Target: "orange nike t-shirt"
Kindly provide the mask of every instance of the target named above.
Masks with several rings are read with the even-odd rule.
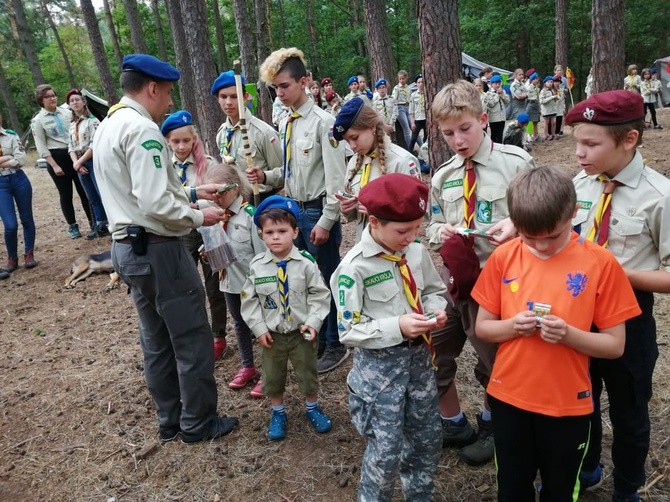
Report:
[[[632,289],[623,269],[608,250],[582,239],[574,231],[565,249],[547,259],[537,258],[519,238],[502,245],[494,251],[481,273],[471,295],[485,309],[503,319],[508,319],[523,311],[532,310],[535,303],[542,303],[551,305],[550,313],[563,319],[572,326],[589,332],[593,323],[601,329],[619,324],[641,313]],[[531,337],[520,336],[501,343],[498,349],[487,392],[495,398],[521,409],[550,416],[576,416],[590,414],[593,410],[588,364],[588,356],[562,344],[553,344],[543,341],[538,331]]]

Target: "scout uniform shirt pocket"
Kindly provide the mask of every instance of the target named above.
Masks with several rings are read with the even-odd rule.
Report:
[[[463,210],[463,179],[457,179],[455,180],[448,180],[443,183],[442,188],[443,213],[446,220],[450,224],[454,226],[458,226],[462,224],[464,219]]]
[[[254,279],[255,288],[259,298],[265,316],[268,316],[269,319],[274,319],[274,315],[281,315],[280,301],[279,298],[277,278],[276,276],[267,276],[265,277],[258,277]]]
[[[651,240],[648,229],[645,232],[645,223],[643,219],[626,216],[619,214],[613,210],[610,219],[610,227],[608,235],[608,248],[615,256],[623,258],[629,258],[640,252],[644,244],[648,244]]]
[[[507,200],[506,199],[507,188],[503,186],[481,186],[477,188],[477,198],[475,214],[476,221],[481,224],[486,224],[490,225],[498,222],[508,216]]]
[[[296,139],[295,143],[296,153],[291,155],[296,161],[296,165],[304,167],[308,167],[312,164],[312,160],[314,156],[314,147],[315,143],[314,138],[310,137],[302,138]]]
[[[251,236],[249,226],[243,223],[237,223],[237,222],[231,225],[228,225],[227,232],[231,240],[237,243],[246,244],[251,240]]]

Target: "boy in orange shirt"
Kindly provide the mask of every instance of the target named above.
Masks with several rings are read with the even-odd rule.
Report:
[[[538,469],[542,476],[542,500],[572,500],[579,491],[579,471],[589,439],[590,418],[593,408],[589,375],[589,357],[616,358],[622,354],[625,341],[625,321],[641,313],[623,270],[612,254],[572,232],[572,220],[577,210],[576,193],[570,178],[556,168],[546,167],[523,172],[512,181],[508,193],[510,217],[520,236],[495,250],[484,267],[471,295],[480,304],[476,324],[476,335],[483,340],[499,345],[487,392],[493,418],[499,501],[535,500],[534,482]],[[600,332],[591,332],[592,323]]]

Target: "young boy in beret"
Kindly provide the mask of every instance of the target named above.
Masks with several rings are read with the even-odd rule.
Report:
[[[535,500],[534,482],[539,469],[542,482],[540,500],[573,501],[579,492],[579,471],[589,440],[590,415],[594,408],[588,370],[590,357],[615,358],[622,354],[625,341],[624,322],[640,312],[631,288],[625,281],[625,273],[614,257],[598,246],[581,238],[572,231],[571,221],[577,210],[576,192],[569,176],[556,167],[544,167],[524,171],[514,178],[508,190],[509,213],[520,237],[502,245],[491,254],[472,291],[472,296],[479,304],[476,325],[477,338],[499,345],[487,390],[488,400],[492,410],[497,472],[498,500],[504,502]]]
[[[391,501],[393,494],[395,479],[399,473],[405,500],[430,500],[434,489],[433,479],[441,451],[441,433],[436,389],[431,362],[432,348],[430,330],[442,327],[446,321],[444,294],[446,290],[426,249],[415,240],[421,227],[428,204],[428,188],[421,180],[397,173],[391,173],[371,181],[360,191],[359,200],[367,209],[370,220],[359,243],[349,251],[332,277],[330,286],[338,306],[339,333],[342,343],[354,348],[354,364],[347,378],[351,419],[359,434],[368,441],[362,462],[357,500]]]
[[[524,149],[525,151],[530,152],[532,148],[531,141],[526,128],[530,120],[529,114],[524,112],[518,115],[517,119],[512,121],[507,124],[504,130],[502,142],[503,144],[516,146]]]
[[[353,76],[348,79],[347,85],[350,91],[344,98],[343,104],[347,102],[355,97],[359,96],[359,82],[357,76]]]
[[[263,348],[262,355],[263,378],[262,391],[272,402],[272,413],[268,434],[269,440],[280,440],[286,436],[287,416],[284,405],[284,394],[287,376],[287,364],[290,359],[301,392],[306,398],[306,418],[318,433],[325,433],[331,429],[331,422],[318,405],[318,381],[316,365],[318,345],[316,337],[323,321],[329,313],[330,293],[312,256],[306,251],[300,251],[293,243],[298,234],[299,209],[295,201],[274,194],[261,202],[254,215],[254,222],[260,230],[268,250],[256,256],[250,263],[248,276],[241,292],[241,314]]]
[[[394,133],[397,116],[397,111],[394,100],[388,95],[388,84],[387,80],[382,78],[378,80],[375,84],[376,93],[373,99],[373,106],[383,118],[385,132],[390,136]]]
[[[517,173],[533,167],[533,159],[522,149],[514,146],[497,144],[483,131],[487,123],[487,115],[483,110],[479,94],[473,84],[462,80],[448,85],[437,94],[432,106],[433,119],[437,122],[443,137],[456,155],[438,169],[431,182],[431,215],[427,233],[430,245],[436,250],[446,246],[450,256],[475,255],[474,260],[482,267],[495,247],[516,235],[516,231],[510,221],[506,197],[507,185]],[[456,359],[460,354],[467,339],[471,341],[479,359],[474,370],[475,376],[484,389],[488,383],[496,349],[495,345],[478,340],[473,331],[478,306],[468,294],[479,270],[466,282],[469,286],[460,283],[459,272],[463,262],[450,260],[443,270],[443,276],[451,289],[447,308],[448,320],[445,328],[434,333],[438,369],[436,375],[443,429],[443,446],[464,446],[459,457],[469,464],[485,463],[493,457],[493,440],[489,409],[485,400],[481,413],[477,417],[479,432],[478,436],[461,410],[454,380],[457,368]],[[468,237],[465,243],[459,233],[466,230],[486,233],[486,238]]]
[[[509,103],[511,98],[502,88],[502,77],[499,75],[493,75],[490,80],[489,91],[482,96],[482,101],[484,108],[488,115],[488,121],[490,128],[492,141],[496,143],[503,143],[503,135],[505,124],[506,108]]]
[[[264,171],[255,167],[246,171],[250,183],[256,182],[278,187],[283,185],[287,196],[295,200],[300,210],[298,225],[299,231],[296,243],[297,248],[309,251],[316,259],[326,283],[340,262],[339,250],[341,234],[339,203],[334,195],[344,184],[345,147],[333,138],[334,117],[314,104],[305,93],[307,74],[303,52],[295,48],[275,50],[261,66],[261,78],[274,86],[282,103],[290,108],[290,113],[281,123],[279,128],[283,149],[283,166]],[[320,344],[326,347],[318,364],[318,370],[322,373],[335,369],[348,357],[348,351],[339,341],[337,332],[336,309],[333,301],[330,313],[319,336]]]
[[[623,356],[614,360],[592,359],[590,369],[596,407],[592,421],[592,435],[582,469],[582,484],[588,488],[599,484],[602,478],[600,462],[602,430],[599,405],[604,382],[607,391],[613,432],[612,452],[614,488],[613,501],[639,501],[638,487],[645,485],[645,460],[649,449],[650,429],[648,403],[652,395],[652,377],[657,356],[656,327],[653,315],[654,293],[670,292],[670,193],[670,180],[645,165],[637,147],[641,144],[644,125],[643,98],[637,93],[620,90],[599,93],[573,107],[566,116],[566,123],[573,127],[577,160],[582,170],[573,178],[580,207],[572,223],[582,237],[608,248],[623,267],[643,313],[626,322],[626,342]]]

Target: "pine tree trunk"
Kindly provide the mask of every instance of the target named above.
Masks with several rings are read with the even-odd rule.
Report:
[[[421,63],[419,55],[420,53],[420,46],[418,38],[417,15],[417,7],[416,2],[411,2],[408,9],[408,19],[407,17],[409,36],[409,47],[410,53],[407,71],[409,71],[411,75],[418,73],[421,69]],[[391,74],[385,78],[395,79],[395,75]]]
[[[154,20],[156,31],[159,52],[161,60],[167,61],[168,57],[166,49],[165,39],[163,31],[163,26],[161,18],[158,4],[158,0],[151,0],[151,8]]]
[[[445,84],[456,81],[461,78],[461,46],[458,13],[458,0],[418,0],[418,11],[419,36],[423,66],[422,71],[425,93],[425,103],[427,114],[430,165],[432,173],[443,163],[451,157],[452,153],[439,132],[438,124],[432,120],[431,106],[435,96]]]
[[[592,0],[592,71],[595,93],[622,88],[625,62],[624,47],[625,30],[624,25],[624,16],[625,0]]]
[[[123,55],[120,48],[119,40],[115,26],[113,20],[109,3],[109,0],[103,0],[103,6],[105,17],[112,41],[114,52],[117,62],[119,70],[122,66]]]
[[[371,68],[370,79],[370,88],[378,78],[394,79],[394,68],[393,57],[391,51],[392,46],[388,26],[388,22],[384,0],[365,0],[365,17],[368,52],[370,55],[370,64]]]
[[[44,15],[53,33],[62,56],[66,72],[67,72],[71,88],[76,88],[77,85],[69,59],[63,43],[58,32],[55,22],[54,22],[48,7],[46,0],[41,0],[41,7]]]
[[[280,33],[281,47],[286,47],[287,45],[286,41],[285,20],[283,5],[283,0],[277,0],[277,2],[279,17]],[[258,62],[261,63],[263,62]]]
[[[255,10],[256,33],[257,51],[257,60],[260,64],[266,59],[270,52],[268,44],[268,29],[265,5],[265,0],[254,0]],[[258,81],[257,86],[259,108],[258,106],[257,115],[268,124],[272,124],[272,103],[265,83]]]
[[[92,0],[80,0],[82,15],[86,27],[95,61],[99,72],[104,94],[109,106],[113,105],[118,101],[116,84],[112,76],[108,61],[94,8],[92,4]]]
[[[2,65],[2,61],[0,59],[0,93],[9,113],[9,123],[11,126],[20,137],[23,135],[23,130],[18,115],[15,103],[13,99],[10,87],[8,82],[6,79]],[[4,117],[5,128],[7,126],[7,117]]]
[[[206,149],[211,156],[219,158],[219,152],[216,146],[216,132],[225,119],[221,110],[217,103],[210,94],[210,88],[216,77],[212,54],[211,45],[208,39],[208,31],[201,28],[208,25],[205,0],[180,0],[184,31],[190,35],[186,39],[186,45],[190,61],[190,68],[193,73],[194,88],[197,107],[196,111],[200,119],[200,134]]]
[[[569,65],[568,56],[568,31],[567,22],[568,0],[556,0],[555,5],[555,38],[556,54],[555,63],[561,65],[564,69]]]
[[[314,7],[314,0],[305,0],[306,5],[307,23],[307,29],[309,44],[307,52],[307,59],[309,62],[309,68],[315,77],[320,74],[320,70],[317,40],[317,28],[315,24]]]
[[[195,88],[194,79],[189,60],[189,56],[186,45],[186,39],[179,0],[165,0],[168,16],[170,23],[176,58],[176,66],[181,70],[181,77],[178,82],[180,105],[181,109],[187,110],[192,113],[195,126],[199,132],[201,129],[200,119],[197,113],[197,104],[195,98]]]
[[[247,6],[245,0],[233,0],[233,5],[236,29],[238,36],[240,52],[240,59],[245,77],[250,81],[256,81],[258,72],[254,54],[254,49],[253,34],[249,24],[249,18]]]
[[[516,54],[517,66],[525,69],[529,68],[531,63],[530,58],[530,31],[522,28],[516,31],[516,42],[515,46],[516,50]],[[529,0],[518,0],[518,4],[520,7],[522,12],[527,12],[528,8]]]
[[[34,48],[33,39],[31,32],[29,28],[23,5],[21,0],[11,0],[11,8],[16,25],[16,30],[15,35],[18,36],[18,42],[22,49],[33,77],[34,82],[36,86],[46,83],[42,73],[37,54]]]
[[[138,53],[146,53],[148,52],[141,24],[141,19],[137,2],[137,0],[123,0],[128,25],[130,30],[131,38],[131,43],[135,52]]]
[[[212,8],[214,16],[217,44],[217,54],[218,68],[219,72],[227,71],[229,69],[230,65],[225,42],[225,38],[220,13],[218,0],[212,0]]]

